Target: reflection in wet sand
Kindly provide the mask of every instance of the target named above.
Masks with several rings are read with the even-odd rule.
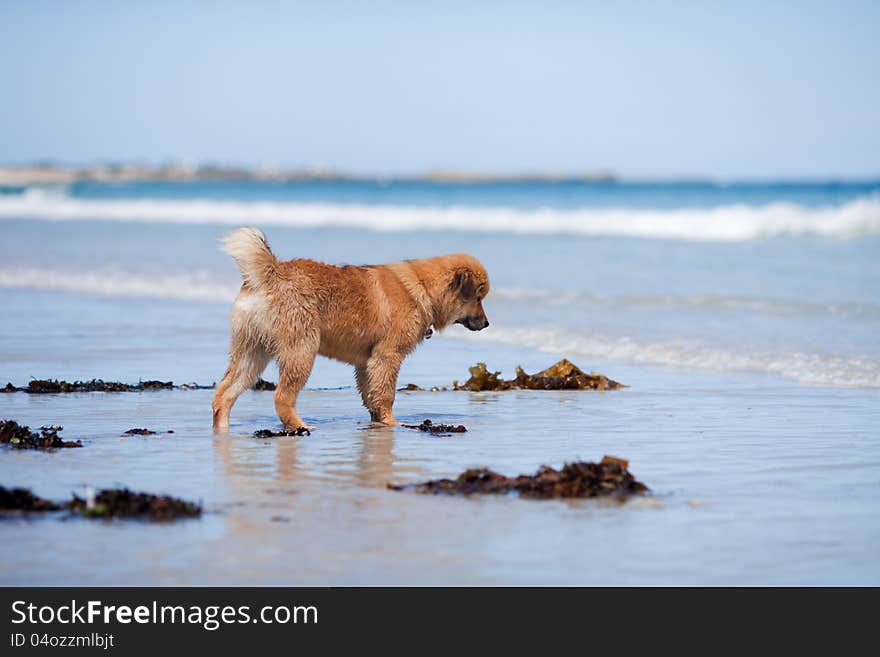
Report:
[[[402,475],[408,475],[413,469],[404,467],[405,472],[395,473],[395,429],[381,427],[357,427],[352,423],[352,430],[347,432],[317,431],[306,437],[282,437],[269,440],[243,436],[218,436],[213,439],[214,453],[222,467],[222,479],[228,501],[223,510],[227,539],[261,545],[278,531],[280,522],[296,528],[299,518],[319,513],[326,507],[328,522],[341,520],[338,515],[345,512],[330,501],[338,496],[340,488],[351,494],[352,509],[359,515],[381,510],[382,496],[358,494],[357,489],[380,489],[384,492],[387,483]]]
[[[386,484],[394,479],[394,471],[395,459],[394,450],[395,430],[390,428],[371,428],[363,431],[359,437],[360,447],[357,460],[357,468],[355,472],[355,479],[361,486],[384,488]]]

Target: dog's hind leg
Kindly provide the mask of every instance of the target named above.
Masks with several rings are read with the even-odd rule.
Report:
[[[215,430],[227,430],[229,425],[229,415],[233,405],[242,392],[252,385],[264,370],[270,359],[270,333],[268,329],[272,322],[272,315],[264,297],[248,291],[243,288],[234,302],[230,315],[231,330],[230,363],[215,393],[212,405],[213,413],[213,425]]]
[[[305,385],[311,372],[318,351],[319,341],[317,337],[313,339],[304,338],[289,346],[278,355],[279,381],[274,397],[276,411],[284,426],[288,429],[294,430],[299,428],[314,429],[314,427],[306,425],[297,413],[296,404],[299,392]]]
[[[263,346],[246,344],[233,345],[230,363],[223,378],[217,387],[212,405],[214,430],[226,431],[229,426],[229,417],[231,409],[240,394],[254,383],[263,371],[270,360],[270,356]]]

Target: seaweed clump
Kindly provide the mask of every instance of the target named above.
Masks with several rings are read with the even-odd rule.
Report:
[[[455,390],[484,391],[500,391],[516,389],[543,390],[611,390],[626,386],[605,376],[594,372],[587,374],[567,359],[563,359],[548,368],[534,374],[527,374],[520,365],[516,367],[516,378],[508,380],[501,379],[500,372],[489,372],[485,363],[478,363],[469,369],[470,377],[463,385],[454,384]]]
[[[0,444],[6,444],[19,449],[32,449],[49,450],[59,448],[75,448],[82,447],[81,441],[65,441],[57,434],[64,428],[60,426],[42,426],[38,432],[32,432],[28,426],[23,426],[12,420],[0,420]]]
[[[58,510],[62,507],[52,501],[41,498],[33,494],[30,490],[21,488],[6,488],[0,485],[0,512],[13,512],[17,511],[26,512],[41,512]]]
[[[146,428],[133,428],[123,432],[123,435],[156,435],[157,432],[151,430]]]
[[[251,389],[255,391],[272,391],[276,390],[276,384],[270,381],[267,381],[260,377],[253,385]]]
[[[161,496],[144,493],[137,493],[123,487],[123,489],[106,489],[98,491],[94,498],[86,500],[74,495],[72,500],[62,505],[73,513],[92,518],[137,518],[158,521],[167,521],[185,517],[199,517],[203,508],[198,504],[169,496]]]
[[[453,382],[453,389],[458,390],[483,391],[498,391],[511,390],[514,386],[512,380],[505,380],[501,378],[500,371],[493,372],[489,372],[485,363],[480,362],[469,368],[470,377],[464,384],[459,385],[457,381]]]
[[[134,391],[151,390],[173,389],[174,387],[172,380],[166,382],[155,380],[150,380],[148,381],[141,381],[136,386],[132,386]]]
[[[41,394],[87,392],[129,392],[150,390],[173,389],[173,381],[166,382],[155,380],[141,381],[136,386],[119,382],[107,381],[100,379],[93,379],[89,381],[78,381],[70,382],[63,380],[48,379],[46,380],[33,380],[29,382],[27,387],[20,390],[32,394]]]
[[[38,497],[29,490],[20,488],[8,489],[0,485],[0,513],[20,512],[27,513],[34,513],[66,510],[73,514],[88,518],[131,518],[158,521],[170,521],[178,518],[197,517],[201,515],[202,508],[199,504],[172,497],[133,492],[127,489],[107,489],[98,491],[96,495],[83,499],[75,495],[69,501],[58,503]]]
[[[546,466],[541,466],[535,475],[522,475],[510,478],[486,468],[469,469],[454,479],[440,479],[412,485],[387,485],[391,490],[411,490],[426,494],[469,495],[480,494],[501,494],[516,493],[523,497],[543,499],[571,498],[614,497],[623,500],[630,496],[643,494],[650,489],[636,479],[628,470],[628,461],[606,455],[600,463],[580,462],[566,464],[559,470]]]
[[[299,427],[295,429],[283,429],[278,431],[274,431],[269,429],[265,429],[254,432],[253,436],[260,438],[289,437],[307,436],[311,434],[308,428],[303,427]]]
[[[422,423],[417,425],[411,424],[403,424],[404,427],[412,429],[416,429],[425,432],[437,435],[441,435],[453,433],[462,433],[467,432],[467,428],[463,425],[434,424],[430,419],[425,419]]]
[[[210,385],[203,385],[193,382],[191,383],[184,383],[173,387],[180,390],[199,390],[216,389],[216,382],[214,382]]]
[[[424,392],[427,390],[414,383],[409,383],[404,386],[396,389],[399,392]],[[445,386],[432,386],[428,391],[433,392],[446,391],[449,389]]]

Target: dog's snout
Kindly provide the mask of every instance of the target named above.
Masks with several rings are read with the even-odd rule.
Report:
[[[463,323],[469,330],[474,331],[479,331],[489,326],[489,320],[485,317],[480,318],[468,317]]]

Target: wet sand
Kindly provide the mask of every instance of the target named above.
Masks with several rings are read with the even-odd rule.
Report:
[[[302,395],[303,415],[319,427],[310,437],[261,439],[251,436],[255,429],[277,427],[270,392],[246,392],[235,407],[230,435],[214,436],[209,427],[210,390],[2,396],[0,414],[36,426],[48,422],[64,425],[64,437],[83,439],[84,448],[50,453],[6,449],[0,456],[0,479],[6,486],[29,486],[42,497],[61,498],[90,487],[124,486],[203,502],[204,517],[170,524],[33,517],[0,520],[10,552],[0,568],[3,585],[143,584],[170,585],[203,584],[880,584],[879,535],[875,503],[880,467],[872,421],[876,418],[877,392],[792,387],[764,376],[688,376],[653,368],[615,367],[619,379],[641,385],[609,392],[549,391],[399,393],[397,410],[400,420],[466,423],[469,432],[441,438],[409,429],[369,429],[354,389],[310,390]],[[628,458],[632,474],[652,488],[652,496],[622,504],[600,500],[548,501],[509,497],[449,498],[386,490],[386,485],[454,476],[466,468],[485,465],[510,476],[574,460],[599,460],[605,453]],[[151,436],[121,436],[132,425],[176,433]]]

